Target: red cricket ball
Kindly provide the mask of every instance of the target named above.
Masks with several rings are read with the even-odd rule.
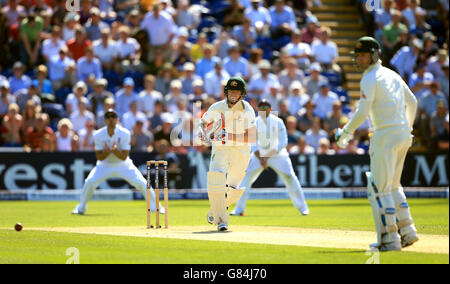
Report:
[[[23,228],[22,224],[19,222],[20,223],[16,223],[15,227],[14,227],[16,231],[21,231]]]

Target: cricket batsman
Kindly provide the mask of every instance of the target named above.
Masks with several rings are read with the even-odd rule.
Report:
[[[243,100],[246,95],[246,85],[243,79],[239,77],[232,77],[227,82],[224,88],[225,99],[210,106],[203,116],[200,122],[200,136],[203,144],[207,145],[212,144],[212,150],[209,170],[207,174],[207,189],[210,206],[210,211],[207,216],[207,221],[218,226],[218,231],[228,231],[229,215],[227,210],[230,205],[238,201],[245,189],[239,187],[245,175],[249,161],[251,152],[251,143],[256,143],[255,113],[250,104]]]
[[[363,37],[358,39],[354,50],[357,67],[364,73],[360,83],[361,94],[358,108],[352,119],[341,129],[337,129],[335,138],[339,147],[345,148],[354,130],[369,116],[373,127],[373,134],[370,141],[370,166],[371,172],[366,172],[368,196],[372,209],[376,227],[378,242],[371,246],[381,251],[398,251],[418,241],[417,232],[400,182],[403,166],[407,152],[412,143],[412,129],[417,107],[417,101],[414,95],[400,76],[395,72],[381,65],[380,55],[381,51],[379,43],[373,37]]]
[[[256,120],[257,134],[257,142],[254,148],[254,152],[251,156],[246,175],[242,183],[242,187],[245,188],[245,192],[237,203],[235,209],[229,214],[239,216],[243,216],[251,185],[267,167],[271,168],[281,177],[287,188],[294,207],[303,215],[309,215],[309,210],[299,181],[295,173],[288,153],[286,149],[287,143],[287,130],[282,120],[271,113],[272,109],[271,104],[266,100],[262,100],[258,105],[258,111],[259,115]]]
[[[130,142],[130,132],[126,129],[118,125],[118,115],[116,111],[112,109],[108,109],[104,115],[105,126],[94,133],[95,151],[97,162],[96,166],[91,170],[85,181],[80,199],[80,202],[72,212],[72,214],[83,215],[87,209],[87,203],[100,183],[112,177],[118,177],[125,180],[141,192],[146,197],[146,192],[147,182],[140,171],[136,168],[129,156],[131,147]],[[151,187],[151,210],[155,212],[155,193]],[[160,213],[164,213],[164,207],[159,203]]]

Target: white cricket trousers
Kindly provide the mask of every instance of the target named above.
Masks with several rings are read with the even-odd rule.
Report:
[[[222,147],[215,147],[212,152],[210,164],[210,171],[222,172],[222,173],[226,174],[226,184],[237,189],[241,183],[245,175],[248,165],[250,157],[251,152],[248,146],[244,146],[240,147],[236,146],[224,146]]]
[[[293,204],[296,209],[301,210],[308,208],[305,199],[300,183],[296,175],[287,151],[282,151],[278,154],[268,159],[267,166],[273,169],[282,179],[286,186]],[[253,154],[252,154],[245,178],[240,186],[245,187],[245,191],[236,205],[234,211],[239,214],[245,212],[246,203],[249,196],[250,187],[256,180],[263,171],[264,169],[260,163],[259,159]]]
[[[145,199],[146,197],[146,191],[147,183],[141,172],[136,168],[130,158],[122,162],[112,163],[98,161],[96,167],[93,168],[86,179],[83,187],[79,205],[77,207],[78,211],[85,212],[87,209],[87,203],[92,196],[96,188],[103,182],[109,178],[115,177],[122,178],[134,187],[142,192]],[[151,210],[155,212],[155,193],[151,187]]]
[[[402,128],[388,128],[375,131],[370,140],[370,147],[369,151],[370,155],[370,167],[373,179],[380,193],[385,192],[391,192],[401,187],[401,176],[407,152],[412,143],[412,137],[409,129],[401,127]]]
[[[394,208],[395,216],[386,216],[386,223],[389,225],[397,224],[402,237],[408,234],[416,231],[403,188],[401,185],[401,176],[406,156],[409,148],[412,144],[412,136],[409,128],[401,127],[396,128],[389,128],[375,131],[372,136],[370,142],[370,166],[374,182],[377,187],[379,192],[384,195],[383,200],[383,207],[388,208]]]

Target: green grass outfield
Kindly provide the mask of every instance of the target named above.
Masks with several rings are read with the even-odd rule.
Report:
[[[89,210],[85,216],[74,216],[70,214],[77,202],[35,202],[10,201],[0,202],[0,263],[67,263],[66,249],[74,247],[80,251],[80,263],[270,263],[364,263],[374,254],[369,254],[366,249],[336,248],[328,242],[325,247],[317,246],[272,244],[269,239],[258,243],[240,242],[240,229],[265,233],[265,228],[270,229],[277,228],[282,232],[290,233],[286,237],[295,236],[296,230],[325,232],[323,238],[327,239],[326,232],[350,231],[351,236],[374,231],[371,209],[366,199],[329,200],[309,200],[311,216],[302,216],[294,209],[289,200],[273,200],[269,201],[249,200],[245,218],[230,216],[230,233],[214,233],[215,227],[206,224],[207,200],[191,201],[186,200],[169,202],[169,230],[192,228],[197,236],[210,238],[208,240],[188,239],[180,239],[164,236],[165,229],[157,230],[160,235],[154,234],[155,230],[145,231],[146,218],[144,201],[93,201],[89,203]],[[409,203],[420,236],[429,237],[449,238],[449,199],[410,199]],[[448,244],[447,251],[436,253],[409,251],[381,253],[379,257],[380,263],[449,263]],[[132,226],[135,232],[152,236],[119,236],[107,233],[86,234],[83,228],[115,228],[122,233]],[[25,228],[21,233],[13,230],[15,222],[21,222]],[[429,238],[423,238],[416,245],[424,245]],[[284,236],[281,232],[277,237],[282,241]],[[63,232],[67,229],[83,232]],[[211,240],[220,237],[220,241]],[[227,237],[234,242],[226,241]]]

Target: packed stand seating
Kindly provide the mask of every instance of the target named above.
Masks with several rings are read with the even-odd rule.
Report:
[[[425,1],[415,0],[382,0],[383,9],[369,11],[366,4],[367,0],[359,0],[362,13],[362,19],[367,27],[373,27],[367,31],[376,37],[382,45],[383,63],[397,71],[404,79],[415,95],[419,103],[417,115],[414,126],[414,149],[426,151],[434,151],[443,149],[437,137],[448,137],[448,132],[445,125],[445,119],[448,114],[449,92],[449,55],[448,46],[449,42],[448,33],[449,28],[448,24],[449,2],[444,0]]]
[[[206,152],[206,147],[192,146],[197,121],[210,105],[224,98],[223,85],[230,76],[241,76],[247,83],[247,100],[255,110],[260,99],[266,99],[286,125],[288,132],[288,151],[292,154],[367,154],[370,128],[368,121],[357,130],[347,149],[338,149],[333,139],[336,128],[343,126],[355,111],[344,88],[345,78],[344,70],[338,63],[338,46],[331,38],[333,30],[320,24],[310,7],[322,5],[319,0],[134,0],[81,0],[79,12],[68,11],[65,0],[0,0],[0,147],[22,147],[27,151],[94,151],[93,136],[95,130],[104,126],[103,115],[107,109],[114,108],[119,115],[120,123],[131,132],[132,151],[151,151],[177,162],[174,153]],[[359,0],[362,19],[369,35],[375,36],[383,46],[383,62],[400,73],[419,99],[419,110],[415,127],[418,143],[430,149],[443,149],[448,132],[448,1],[382,0],[383,9],[368,12],[365,0]],[[170,134],[173,129],[185,130],[173,140]],[[436,2],[435,7],[427,2]]]

